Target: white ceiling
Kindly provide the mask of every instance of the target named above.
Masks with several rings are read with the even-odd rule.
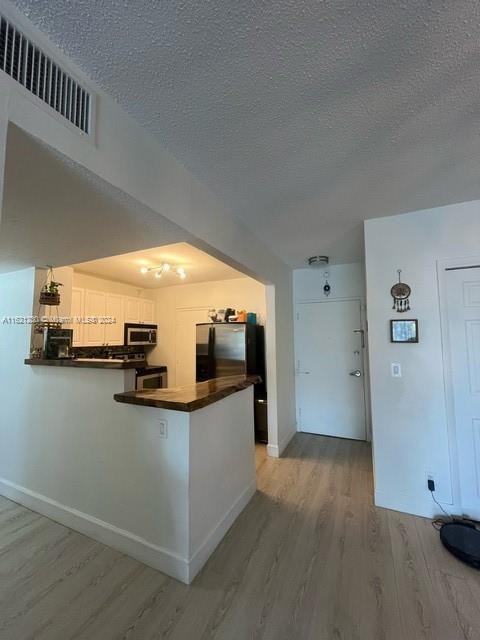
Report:
[[[157,288],[178,285],[245,277],[239,272],[202,251],[186,243],[177,243],[171,245],[134,252],[124,254],[73,265],[74,269],[85,273],[107,279],[114,280],[139,287],[148,288]],[[172,272],[166,273],[158,280],[152,271],[146,274],[139,273],[142,266],[155,267],[167,262],[172,266],[184,266],[188,278],[181,280]]]
[[[335,262],[356,260],[362,256],[362,219],[480,198],[479,78],[480,58],[480,3],[476,0],[364,0],[231,2],[186,0],[166,3],[137,0],[134,4],[113,0],[13,0],[46,33],[200,179],[204,181],[282,257],[296,267],[311,253],[329,254]]]
[[[243,273],[194,246],[195,239],[178,227],[124,194],[28,135],[14,125],[10,125],[7,138],[6,165],[0,235],[0,273],[30,266],[63,266],[73,264],[80,271],[142,287],[149,288],[244,277]],[[167,274],[159,281],[153,273],[144,275],[139,272],[140,266],[157,266],[163,262],[185,267],[187,278],[182,280],[172,274]]]
[[[11,125],[7,136],[6,166],[0,232],[0,272],[13,271],[24,267],[52,265],[59,266],[145,248],[192,240],[184,231],[77,165],[67,163],[66,159]]]

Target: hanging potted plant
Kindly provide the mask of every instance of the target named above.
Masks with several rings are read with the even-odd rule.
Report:
[[[47,276],[47,280],[40,293],[39,305],[58,306],[60,303],[60,298],[59,287],[63,286],[62,283],[55,281],[54,278],[53,270],[50,266]]]

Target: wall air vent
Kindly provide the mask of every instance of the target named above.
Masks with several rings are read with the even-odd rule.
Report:
[[[74,126],[84,133],[90,134],[91,96],[84,88],[49,57],[43,53],[40,49],[8,20],[0,15],[0,69],[67,120]]]

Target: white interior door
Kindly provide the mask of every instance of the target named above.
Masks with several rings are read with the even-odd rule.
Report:
[[[196,377],[196,323],[208,322],[208,307],[191,309],[177,310],[176,319],[175,342],[175,386],[181,386],[195,383]]]
[[[462,511],[473,518],[480,519],[480,267],[446,271],[447,293],[448,340],[450,349],[450,360],[453,390],[456,444],[458,457],[459,483]]]
[[[299,304],[297,308],[296,337],[297,361],[297,388],[298,418],[300,430],[307,432],[361,440],[366,439],[363,354],[361,328],[361,307],[359,301],[330,301],[319,303]]]

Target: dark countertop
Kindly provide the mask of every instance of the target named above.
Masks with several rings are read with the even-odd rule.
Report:
[[[142,364],[138,362],[121,362],[113,360],[97,361],[89,359],[84,360],[70,359],[42,359],[25,359],[24,363],[28,365],[47,366],[64,367],[87,368],[113,369],[117,370],[142,368]]]
[[[186,412],[191,412],[207,406],[261,381],[260,376],[232,376],[214,379],[204,382],[172,388],[135,391],[114,394],[114,399],[119,402]]]

